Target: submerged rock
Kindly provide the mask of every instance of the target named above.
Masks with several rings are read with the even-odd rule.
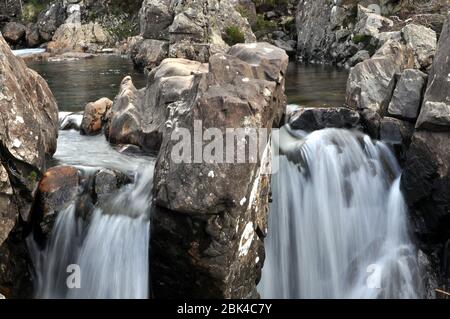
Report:
[[[94,102],[88,103],[85,107],[83,117],[80,128],[80,133],[83,135],[94,135],[100,133],[102,129],[103,125],[106,120],[107,113],[111,108],[114,102],[107,98],[102,98]]]
[[[209,58],[209,72],[192,75],[193,81],[189,98],[168,104],[167,124],[155,170],[154,181],[154,195],[155,205],[152,217],[152,236],[151,240],[153,292],[157,298],[166,297],[176,298],[188,295],[197,298],[253,298],[258,296],[256,289],[264,257],[263,240],[266,233],[270,178],[264,171],[270,163],[270,144],[263,143],[261,153],[251,162],[248,158],[245,164],[225,164],[224,154],[217,149],[216,161],[203,160],[194,162],[193,154],[183,157],[186,161],[178,161],[172,156],[179,146],[180,138],[173,140],[173,134],[184,134],[188,147],[193,145],[202,149],[210,142],[189,140],[198,129],[201,135],[207,129],[214,129],[218,138],[225,139],[225,128],[267,129],[269,136],[272,125],[279,125],[285,104],[284,79],[288,61],[285,51],[265,43],[235,45],[225,54],[220,53]],[[197,120],[203,124],[199,130]]]

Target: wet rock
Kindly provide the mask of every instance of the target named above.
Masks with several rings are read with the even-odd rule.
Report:
[[[101,169],[95,174],[94,185],[94,191],[96,195],[96,203],[101,206],[104,203],[115,193],[123,186],[131,182],[130,178],[124,174],[113,170],[107,169]]]
[[[218,135],[224,138],[225,128],[265,128],[269,130],[274,124],[278,125],[285,107],[284,78],[288,63],[288,57],[283,50],[265,43],[253,44],[241,44],[234,46],[225,54],[216,54],[209,59],[209,72],[195,75],[192,87],[193,92],[188,99],[171,104],[163,139],[155,170],[154,183],[155,206],[152,218],[152,264],[153,292],[157,298],[168,297],[174,298],[189,295],[195,298],[257,298],[256,284],[259,280],[261,267],[255,260],[264,260],[263,241],[266,232],[270,177],[262,172],[270,163],[269,148],[266,144],[262,146],[262,156],[254,159],[254,163],[237,164],[233,165],[223,163],[225,159],[217,161],[203,161],[191,164],[192,156],[186,157],[187,162],[179,162],[172,155],[181,139],[173,140],[172,136],[183,131],[193,136],[197,120],[202,122],[201,133],[210,128],[219,128]],[[202,148],[210,143],[202,141],[193,143]],[[224,154],[216,153],[219,158]]]
[[[346,108],[341,108],[323,107],[321,108],[301,108],[292,114],[289,123],[291,128],[309,131],[320,130],[326,128],[354,128],[358,126],[360,122],[360,117],[357,111]]]
[[[83,118],[83,113],[79,113],[79,112],[75,113],[69,112],[60,112],[59,115],[59,129],[62,130],[75,130],[79,131],[80,129]]]
[[[52,168],[45,172],[39,184],[36,200],[37,206],[34,211],[41,216],[33,216],[34,221],[39,221],[39,226],[43,234],[47,236],[50,234],[58,213],[68,207],[75,199],[79,191],[80,183],[80,175],[78,169],[70,166],[58,166]]]
[[[80,133],[83,135],[94,135],[100,133],[102,129],[105,119],[107,113],[113,105],[113,101],[107,98],[102,98],[94,102],[88,103],[85,107],[83,117],[80,128]]]
[[[346,62],[347,67],[351,67],[356,65],[357,64],[366,60],[370,59],[370,53],[366,50],[360,50],[362,51],[358,51],[353,57],[349,59],[347,63]]]
[[[450,236],[450,132],[438,132],[416,131],[414,135],[408,152],[401,183],[405,198],[411,209],[412,215],[415,225],[415,231],[422,242],[430,243],[437,243],[447,240]]]
[[[105,128],[105,135],[110,142],[114,144],[128,144],[141,145],[141,113],[140,109],[142,108],[144,95],[145,94],[144,90],[137,90],[132,81],[131,77],[128,76],[123,79],[118,96],[116,96],[107,121]]]
[[[424,89],[427,79],[427,75],[419,70],[407,69],[401,75],[396,87],[391,101],[388,108],[389,115],[402,119],[413,121],[415,122],[419,114]]]
[[[417,123],[417,129],[426,129],[436,131],[450,131],[450,83],[449,79],[450,71],[449,57],[450,53],[450,22],[447,20],[441,35],[438,46],[432,69],[429,76],[427,90],[426,90],[422,107]]]
[[[423,283],[423,287],[425,291],[425,295],[423,297],[426,299],[436,299],[436,291],[439,287],[438,275],[436,272],[436,267],[430,259],[423,251],[419,250],[417,259],[418,261],[419,271],[421,275],[421,282]]]
[[[413,24],[409,24],[403,28],[401,32],[403,38],[406,42],[408,47],[412,49],[414,53],[415,59],[415,64],[416,68],[421,69],[426,69],[432,64],[436,49],[436,45],[437,41],[436,32],[429,28],[422,26]]]
[[[394,118],[389,117],[385,117],[381,120],[380,131],[380,138],[383,140],[393,144],[402,145],[408,146],[411,140],[412,136],[414,132],[414,126],[412,123]]]
[[[26,31],[26,27],[22,24],[15,22],[9,22],[3,27],[2,32],[3,36],[5,40],[13,44],[15,44],[21,41],[25,36]]]

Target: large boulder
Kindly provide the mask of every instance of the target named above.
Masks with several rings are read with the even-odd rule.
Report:
[[[22,60],[14,56],[5,40],[0,34],[0,124],[0,187],[0,249],[3,250],[3,245],[14,228],[20,227],[19,220],[28,221],[33,199],[41,173],[45,168],[45,158],[53,155],[56,149],[56,142],[58,134],[58,111],[56,101],[47,84],[36,72],[28,68]],[[2,275],[9,273],[7,269],[9,266],[13,267],[15,255],[9,249],[5,248],[9,253],[0,255],[0,263],[5,271],[0,271],[0,292],[4,286],[14,284]]]
[[[450,57],[450,20],[448,20],[445,25],[440,38],[432,69],[429,76],[427,90],[426,90],[422,107],[417,123],[417,128],[438,131],[450,131],[450,65],[449,61]]]
[[[24,37],[26,32],[26,28],[23,24],[15,22],[9,22],[3,27],[2,32],[3,36],[5,40],[13,44],[15,44],[21,41]]]
[[[391,116],[415,122],[419,114],[421,104],[424,90],[427,79],[427,75],[419,70],[407,69],[403,71],[397,84],[387,111]]]
[[[358,64],[351,70],[347,84],[346,104],[351,108],[361,112],[362,121],[371,135],[378,138],[379,123],[379,119],[383,116],[387,109],[391,100],[396,84],[396,75],[407,69],[414,67],[414,59],[413,52],[406,46],[399,42],[390,40],[385,43],[375,54],[372,58]]]
[[[421,25],[409,24],[402,29],[402,35],[408,46],[414,51],[415,59],[415,64],[416,68],[421,69],[426,69],[432,64],[433,60],[436,50],[437,39],[436,32],[431,29]]]
[[[108,135],[110,142],[117,144],[133,144],[139,146],[144,150],[154,152],[159,150],[162,141],[162,137],[166,123],[166,119],[167,115],[170,111],[169,107],[171,103],[183,101],[191,91],[195,74],[204,73],[208,71],[208,65],[199,62],[182,59],[165,59],[159,67],[150,72],[146,89],[141,90],[137,90],[134,86],[130,77],[126,77],[122,82],[120,93],[116,98],[112,107]]]
[[[100,133],[102,129],[103,125],[106,120],[107,113],[111,108],[114,102],[105,97],[98,100],[94,102],[88,103],[85,107],[83,117],[80,128],[80,133],[84,135],[94,135]]]
[[[240,133],[260,129],[269,136],[272,127],[280,122],[286,99],[284,93],[284,78],[288,63],[288,57],[284,51],[266,43],[234,45],[226,54],[219,53],[209,58],[209,72],[194,75],[191,92],[186,99],[169,104],[166,129],[155,169],[154,184],[154,207],[152,219],[152,287],[156,297],[180,297],[188,295],[194,298],[257,298],[256,285],[260,278],[262,262],[264,258],[263,239],[266,233],[270,175],[265,174],[266,165],[270,165],[270,143],[260,143],[260,156],[250,156],[239,164],[239,155],[229,147],[226,157],[220,149],[225,149],[223,142],[228,134],[239,142],[237,151],[243,151],[242,144],[246,137],[233,136],[226,128],[242,128]],[[208,148],[214,160],[196,152]],[[212,140],[216,140],[214,151],[209,144]],[[180,142],[187,147],[180,153]],[[190,146],[194,146],[194,153],[189,153]],[[206,141],[201,138],[203,133],[207,134]],[[227,164],[225,157],[235,163]]]

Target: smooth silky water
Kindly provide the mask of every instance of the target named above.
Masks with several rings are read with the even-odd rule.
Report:
[[[326,129],[309,134],[298,131],[286,138],[281,135],[279,162],[279,170],[273,177],[272,185],[273,199],[270,209],[268,237],[265,241],[266,258],[259,290],[263,298],[422,298],[422,288],[418,278],[417,252],[408,234],[406,207],[400,188],[400,168],[393,154],[384,143],[374,141],[361,133],[335,129]],[[284,132],[289,131],[289,127],[284,127]]]

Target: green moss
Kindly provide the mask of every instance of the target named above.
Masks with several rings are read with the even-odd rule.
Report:
[[[227,44],[231,46],[236,44],[239,43],[243,43],[245,42],[245,38],[244,34],[239,28],[235,26],[230,26],[232,27],[228,27],[225,31],[226,34],[225,39],[224,39]]]
[[[355,34],[352,40],[355,44],[364,43],[366,45],[370,44],[371,39],[372,37],[368,35],[360,34]]]
[[[37,172],[33,171],[28,175],[27,179],[29,181],[27,182],[33,183],[37,182],[38,175]]]
[[[247,9],[240,5],[236,6],[236,11],[238,11],[243,18],[249,18],[250,16],[250,14]]]
[[[50,0],[43,1],[35,0],[31,0],[22,5],[22,20],[25,22],[36,22],[38,16],[40,12],[44,10],[47,4],[50,3]]]
[[[262,32],[260,33],[267,32],[271,32],[277,29],[277,26],[275,22],[267,20],[266,21],[264,17],[262,14],[258,14],[256,18],[256,22],[252,25],[252,28],[253,32]]]

